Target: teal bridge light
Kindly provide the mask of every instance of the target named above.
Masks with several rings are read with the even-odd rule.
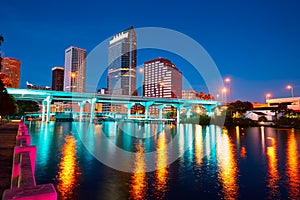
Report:
[[[209,115],[212,115],[213,109],[219,105],[219,101],[207,100],[200,100],[178,99],[156,98],[145,97],[137,96],[118,96],[108,95],[93,93],[83,93],[67,92],[59,91],[43,90],[21,89],[11,88],[7,88],[8,93],[12,95],[16,100],[27,100],[40,101],[43,107],[42,110],[42,121],[45,121],[45,114],[46,116],[46,122],[50,122],[50,106],[52,101],[55,100],[69,102],[77,102],[80,107],[80,120],[82,119],[83,111],[83,107],[86,102],[90,102],[91,106],[90,121],[92,121],[95,115],[95,104],[98,103],[121,104],[125,105],[128,109],[127,116],[128,120],[130,117],[130,108],[136,104],[144,105],[145,109],[145,119],[149,119],[149,106],[156,106],[159,111],[159,119],[162,119],[162,111],[165,106],[168,105],[176,107],[177,111],[177,123],[179,123],[180,117],[180,109],[185,108],[188,114],[189,113],[193,105],[200,105],[204,107],[207,111]]]

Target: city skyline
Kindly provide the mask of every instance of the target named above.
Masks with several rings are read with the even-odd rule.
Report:
[[[63,64],[63,49],[71,45],[79,46],[90,52],[99,42],[131,25],[138,27],[153,26],[170,28],[181,32],[193,38],[205,48],[215,62],[224,78],[230,76],[231,81],[232,100],[238,99],[264,102],[266,93],[271,93],[273,97],[291,97],[291,91],[286,89],[287,84],[292,84],[295,97],[299,95],[300,89],[298,47],[300,43],[298,36],[300,32],[299,25],[299,2],[295,1],[286,3],[278,2],[273,2],[271,7],[265,2],[217,2],[196,2],[174,5],[167,1],[159,2],[160,6],[156,15],[148,14],[143,8],[149,11],[151,7],[135,5],[123,5],[126,9],[116,8],[114,16],[110,15],[109,23],[104,20],[109,11],[104,9],[111,7],[110,2],[91,3],[91,5],[74,3],[71,10],[79,10],[83,7],[91,10],[86,17],[74,17],[77,19],[64,19],[69,12],[62,12],[67,5],[61,2],[48,3],[47,10],[53,7],[58,9],[56,17],[43,9],[44,5],[37,2],[35,4],[36,12],[30,13],[25,12],[29,5],[22,2],[14,5],[9,2],[4,2],[0,13],[3,20],[1,34],[6,38],[1,49],[4,53],[4,57],[14,57],[22,61],[21,85],[24,89],[26,80],[42,85],[51,85],[51,67]],[[183,67],[181,70],[186,77],[193,77],[190,67],[179,58],[165,52],[154,53],[140,52],[137,66],[141,66],[144,61],[159,57],[169,58],[176,66]],[[163,17],[159,11],[166,6],[171,6],[176,15]],[[196,82],[191,79],[191,83],[196,91],[206,91],[205,85],[202,81]],[[41,47],[46,48],[49,53],[43,55],[40,51]],[[125,14],[125,10],[137,11],[129,15]],[[43,26],[44,19],[48,19],[47,26]],[[198,13],[199,16],[194,16],[188,13]],[[94,12],[99,8],[103,12]],[[210,12],[219,13],[213,16]],[[47,73],[49,77],[42,76]],[[17,33],[14,27],[18,27]]]

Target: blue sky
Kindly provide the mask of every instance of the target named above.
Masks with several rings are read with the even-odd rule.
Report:
[[[183,1],[162,1],[158,0],[148,1],[61,1],[56,0],[48,1],[32,1],[2,0],[0,8],[0,33],[6,38],[1,48],[5,57],[13,57],[21,60],[21,86],[24,87],[26,81],[41,85],[51,85],[51,68],[55,66],[62,66],[64,62],[64,50],[71,45],[85,48],[89,52],[99,43],[114,34],[132,25],[136,27],[162,27],[172,29],[183,33],[194,39],[204,47],[216,64],[224,77],[230,76],[232,80],[232,93],[233,99],[237,99],[263,102],[265,94],[270,91],[275,97],[286,97],[291,94],[284,88],[288,84],[292,84],[296,95],[300,96],[300,1],[254,1],[213,1],[193,1],[189,0]],[[207,90],[200,77],[193,77],[193,73],[180,59],[168,54],[160,54],[160,55],[141,53],[138,58],[138,66],[145,61],[160,56],[168,56],[174,63],[187,77],[191,77],[191,82],[197,90]]]

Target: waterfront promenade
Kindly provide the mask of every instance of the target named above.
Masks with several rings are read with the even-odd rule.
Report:
[[[19,124],[18,122],[9,122],[4,124],[0,125],[0,172],[0,197],[2,197],[2,195],[5,189],[9,189],[10,188],[11,180],[12,169],[13,155],[14,149],[16,142],[16,137]]]

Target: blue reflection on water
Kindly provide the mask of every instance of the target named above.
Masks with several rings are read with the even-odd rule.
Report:
[[[122,123],[109,122],[98,125],[91,125],[87,123],[79,124],[75,128],[75,123],[60,122],[56,123],[52,122],[48,124],[39,122],[32,122],[28,124],[33,144],[37,146],[36,180],[38,184],[52,182],[57,186],[59,182],[56,178],[60,169],[59,164],[62,158],[62,152],[66,137],[71,136],[76,139],[76,162],[80,171],[76,178],[76,185],[73,189],[71,198],[80,199],[121,199],[136,198],[135,194],[144,199],[155,199],[159,198],[172,199],[178,198],[201,199],[228,199],[233,198],[248,199],[289,198],[294,199],[299,197],[300,169],[299,171],[300,130],[278,129],[257,127],[245,129],[238,127],[228,130],[218,126],[203,127],[199,125],[181,124],[177,126],[150,124]],[[165,146],[177,135],[179,139],[173,142],[177,144],[175,150],[182,154],[175,162],[159,171],[137,174],[121,172],[107,167],[92,156],[79,139],[83,138],[95,152],[105,149],[103,153],[112,158],[118,156],[114,150],[109,148],[107,142],[100,141],[102,133],[111,142],[124,150],[139,152],[139,157],[133,158],[138,168],[142,170],[146,161],[141,152],[151,152]],[[155,165],[161,165],[169,160],[169,153],[162,149],[156,158]],[[141,188],[143,192],[137,194],[135,189]],[[184,151],[186,145],[190,147]]]

